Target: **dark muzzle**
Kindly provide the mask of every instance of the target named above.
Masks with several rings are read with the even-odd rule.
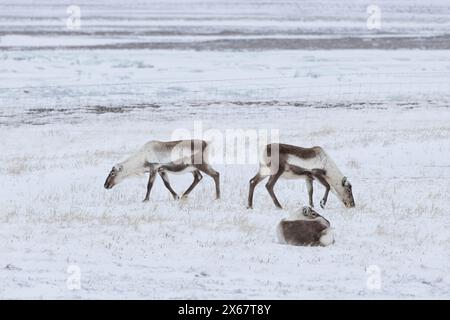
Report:
[[[104,188],[107,189],[111,189],[114,185],[110,178],[111,177],[108,177],[105,182],[104,184]]]
[[[347,208],[351,208],[355,207],[355,202],[353,201],[349,201],[351,202],[346,202],[345,205]]]

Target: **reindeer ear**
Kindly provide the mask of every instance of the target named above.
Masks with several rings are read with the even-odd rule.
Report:
[[[347,177],[344,176],[342,179],[342,186],[345,186],[347,182]]]
[[[305,215],[307,215],[309,212],[309,207],[304,206],[302,209],[302,213]]]

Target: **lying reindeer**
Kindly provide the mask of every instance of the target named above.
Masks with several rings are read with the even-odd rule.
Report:
[[[172,189],[166,172],[178,174],[186,172],[192,172],[194,180],[188,188],[181,196],[186,197],[195,188],[202,178],[202,172],[210,176],[214,179],[216,191],[216,199],[220,199],[219,173],[210,166],[207,159],[208,153],[208,143],[202,140],[181,140],[168,142],[156,141],[151,141],[147,143],[136,153],[124,161],[115,165],[110,172],[105,182],[104,187],[110,189],[117,184],[126,178],[133,175],[139,175],[149,172],[149,178],[146,195],[144,201],[148,201],[153,184],[158,173],[161,177],[165,186],[176,200],[179,198],[176,192]]]
[[[342,174],[332,160],[321,147],[305,148],[284,144],[277,144],[268,144],[263,151],[259,171],[250,181],[248,200],[248,208],[252,208],[254,190],[257,184],[269,176],[266,187],[275,205],[279,208],[282,208],[273,190],[275,184],[279,178],[297,179],[302,178],[306,179],[306,183],[309,199],[309,205],[313,208],[313,180],[316,180],[325,187],[325,194],[320,202],[321,208],[325,207],[330,189],[343,202],[346,207],[355,207],[352,191],[352,187],[349,181]]]
[[[327,246],[334,243],[334,238],[329,221],[324,218],[311,208],[309,207],[303,207],[300,211],[296,212],[294,216],[288,219],[281,220],[277,227],[277,236],[280,243],[300,246],[304,245],[319,246]]]

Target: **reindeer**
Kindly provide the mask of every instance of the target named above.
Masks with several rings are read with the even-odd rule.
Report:
[[[355,206],[352,191],[352,186],[348,180],[339,170],[327,153],[320,147],[305,148],[284,144],[273,143],[266,146],[260,159],[260,167],[258,172],[250,181],[248,200],[248,208],[252,208],[254,190],[257,184],[269,176],[266,187],[276,207],[282,208],[274,192],[274,186],[279,178],[296,179],[301,178],[306,179],[306,183],[310,206],[314,208],[313,197],[313,180],[316,180],[325,187],[325,192],[320,204],[323,209],[326,205],[328,196],[330,189],[342,201],[345,206],[349,208]]]
[[[327,220],[311,208],[307,206],[303,207],[288,219],[282,219],[277,226],[277,236],[280,243],[300,246],[300,245],[323,246],[327,246],[334,243],[334,236],[330,227],[329,221]]]
[[[194,180],[181,197],[184,198],[195,188],[202,178],[202,172],[212,177],[215,183],[216,195],[216,199],[220,199],[219,173],[212,168],[208,163],[208,142],[201,140],[181,140],[168,142],[158,141],[149,141],[136,153],[124,161],[115,165],[110,172],[105,182],[104,187],[110,189],[121,181],[130,176],[143,174],[149,172],[149,177],[146,194],[143,201],[148,201],[153,184],[158,173],[163,181],[165,186],[169,191],[175,200],[180,198],[172,188],[168,180],[167,172],[177,174],[188,172],[193,174]]]

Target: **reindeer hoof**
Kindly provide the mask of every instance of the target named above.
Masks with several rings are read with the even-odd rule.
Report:
[[[146,198],[141,202],[148,202],[149,200],[150,199]]]
[[[322,199],[320,202],[320,205],[322,209],[324,209],[326,204],[326,201]]]

